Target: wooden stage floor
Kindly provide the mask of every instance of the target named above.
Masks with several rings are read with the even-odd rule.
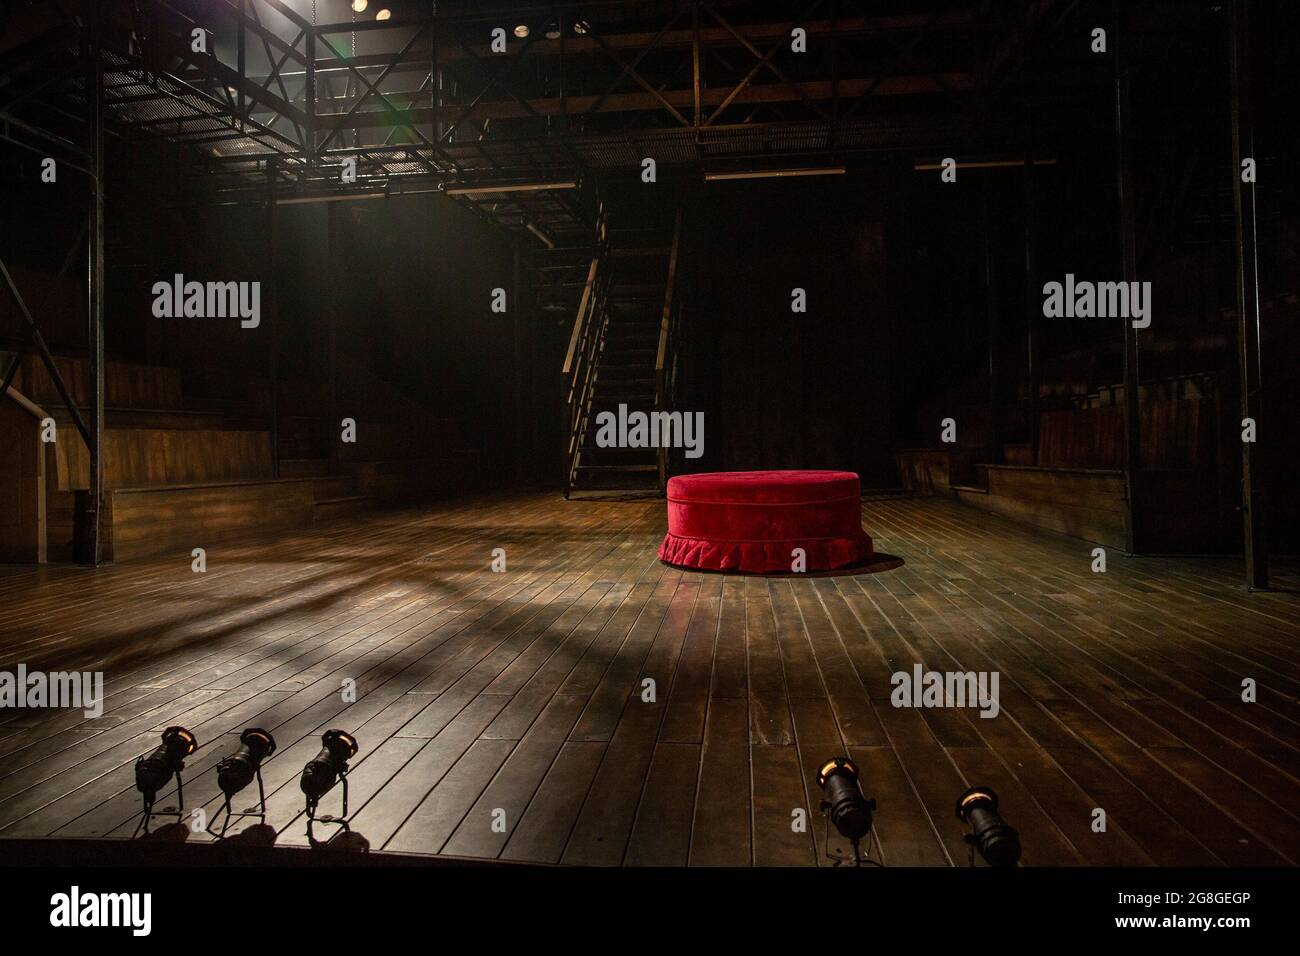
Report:
[[[92,571],[70,567],[0,568],[0,622],[4,667],[103,669],[105,715],[87,721],[80,711],[0,711],[0,837],[130,837],[138,808],[132,764],[169,724],[186,724],[203,744],[186,769],[186,801],[217,809],[215,767],[248,725],[271,729],[280,747],[264,768],[277,844],[306,844],[298,774],[331,726],[354,732],[361,745],[350,776],[355,830],[376,850],[566,864],[825,865],[845,844],[824,837],[815,769],[827,757],[851,753],[877,806],[878,855],[886,865],[965,865],[967,852],[953,802],[969,783],[995,787],[1007,820],[1021,831],[1025,865],[1144,864],[1293,864],[1300,860],[1300,673],[1297,563],[1275,566],[1275,593],[1245,593],[1239,560],[1108,557],[1108,573],[1091,573],[1091,544],[1032,531],[941,499],[875,498],[863,502],[864,523],[880,550],[903,558],[904,566],[874,574],[762,579],[683,572],[654,557],[665,524],[661,500],[568,502],[537,494],[445,503],[416,511],[382,512],[305,531],[207,547],[207,573],[192,573],[189,552]],[[917,662],[934,671],[998,671],[1001,713],[991,720],[972,709],[895,709],[890,675]],[[1241,702],[1242,679],[1257,681],[1258,703]],[[506,549],[507,571],[491,572],[492,549]],[[343,680],[356,681],[356,702],[342,700]],[[1106,811],[1106,832],[1093,831],[1094,808]],[[655,681],[656,701],[642,701],[643,679]],[[791,821],[801,807],[809,818],[802,833]]]

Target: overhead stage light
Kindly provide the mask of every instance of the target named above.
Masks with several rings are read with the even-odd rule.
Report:
[[[515,25],[513,32],[516,37],[520,39],[523,39],[529,36],[530,30],[529,25],[522,23]]]
[[[855,763],[849,757],[836,757],[823,764],[817,773],[817,782],[824,790],[826,797],[821,803],[821,808],[829,823],[833,823],[838,832],[853,845],[854,865],[858,865],[865,860],[859,853],[859,845],[872,831],[873,813],[876,808],[876,800],[864,797],[859,784],[859,773]],[[864,862],[875,862],[868,859]]]
[[[972,832],[966,835],[965,840],[971,847],[971,863],[973,866],[975,850],[992,867],[1010,867],[1015,865],[1020,858],[1021,848],[1018,831],[1003,821],[998,812],[998,797],[992,789],[987,787],[972,787],[963,793],[957,801],[956,812],[959,820],[972,828]]]
[[[368,5],[368,0],[352,0],[351,6],[352,10],[358,13],[364,12]]]
[[[325,202],[339,202],[344,201],[382,199],[387,198],[388,193],[383,191],[369,191],[365,192],[336,192],[280,198],[276,199],[276,205],[288,205],[309,204]]]
[[[802,168],[705,173],[705,181],[717,181],[774,178],[789,178],[834,175],[842,175],[846,173],[846,168],[842,166],[828,167]]]
[[[348,761],[358,752],[358,744],[354,737],[343,730],[331,729],[322,735],[322,748],[318,755],[305,765],[300,780],[300,788],[306,796],[307,832],[310,843],[316,845],[312,826],[316,821],[335,824],[346,830],[350,829],[347,821],[348,811],[348,785],[347,781]],[[321,798],[325,795],[341,780],[343,809],[341,815],[316,817],[315,812]]]
[[[377,12],[375,17],[377,21],[384,21],[390,19],[391,15],[391,11],[386,8],[381,8]]]
[[[445,191],[448,196],[468,196],[484,194],[573,189],[578,185],[576,181],[557,181],[555,182],[521,183],[508,183],[492,185],[470,186],[448,186]]]
[[[1024,167],[1027,161],[1021,160],[989,160],[987,161],[961,161],[954,164],[955,168],[962,169],[991,169]],[[914,163],[913,171],[937,171],[947,168],[941,163]],[[1031,165],[1036,166],[1053,166],[1057,164],[1057,160],[1053,158],[1046,159],[1033,159]]]
[[[553,19],[548,22],[545,32],[545,37],[550,40],[554,40],[559,39],[561,35],[561,31],[558,20]]]
[[[579,36],[583,36],[587,34],[590,28],[586,21],[579,19],[574,22],[573,27],[574,33]]]
[[[136,786],[143,798],[143,812],[141,822],[137,827],[137,833],[142,826],[148,833],[148,820],[154,815],[182,816],[184,809],[181,772],[184,768],[184,759],[194,753],[198,746],[195,736],[184,727],[172,726],[163,731],[160,744],[149,754],[140,756],[135,765]],[[167,808],[156,815],[153,808],[157,795],[174,776],[177,784],[178,804],[177,809]]]

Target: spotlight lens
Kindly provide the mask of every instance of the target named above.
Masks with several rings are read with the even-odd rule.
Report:
[[[182,756],[189,756],[197,749],[197,741],[193,734],[183,727],[176,726],[168,728],[164,733],[163,738],[164,743],[175,742],[182,751]]]
[[[359,13],[364,12],[368,5],[368,0],[352,0],[351,6],[353,11]]]
[[[819,769],[817,779],[819,786],[825,787],[826,781],[835,771],[843,771],[856,780],[859,775],[858,769],[851,759],[847,757],[836,757],[823,764]]]
[[[522,24],[522,23],[515,26],[513,31],[515,36],[520,39],[525,38],[529,35],[530,30],[527,24]]]
[[[574,23],[573,28],[575,34],[579,36],[586,35],[589,29],[585,21],[579,20]]]
[[[376,12],[376,20],[382,21],[390,19],[391,15],[391,11],[386,8],[382,8]]]

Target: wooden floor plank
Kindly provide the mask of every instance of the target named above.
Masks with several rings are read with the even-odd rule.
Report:
[[[280,744],[264,767],[269,827],[238,820],[231,833],[297,846],[307,844],[298,774],[331,726],[354,732],[361,746],[348,780],[357,838],[375,849],[476,858],[602,865],[829,865],[849,849],[822,817],[816,770],[828,758],[848,754],[860,765],[862,790],[879,801],[871,853],[886,865],[965,865],[968,849],[952,805],[969,783],[997,788],[1007,820],[1021,831],[1025,865],[1296,864],[1300,858],[1300,660],[1293,652],[1300,564],[1277,559],[1278,592],[1251,594],[1240,587],[1240,561],[1109,556],[1106,574],[1091,573],[1090,543],[1035,531],[944,499],[877,495],[863,500],[864,527],[902,565],[879,573],[764,578],[682,572],[655,559],[665,523],[662,500],[565,501],[554,495],[521,492],[448,502],[223,543],[209,550],[209,573],[194,575],[184,554],[101,568],[0,569],[0,657],[15,664],[105,671],[105,712],[95,719],[74,711],[0,711],[0,838],[36,835],[130,838],[138,817],[133,764],[171,723],[190,726],[202,746],[186,763],[186,803],[211,817],[220,805],[215,768],[246,726],[264,725]],[[933,671],[998,673],[998,716],[987,720],[974,708],[893,706],[895,675],[918,664]],[[492,572],[491,549],[507,549],[508,571]],[[1242,678],[1257,681],[1258,700],[1241,700]]]

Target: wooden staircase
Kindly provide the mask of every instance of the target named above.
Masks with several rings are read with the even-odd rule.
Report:
[[[657,448],[602,447],[597,442],[597,421],[602,412],[649,412],[666,408],[665,369],[671,355],[676,266],[681,227],[680,211],[670,229],[643,227],[620,229],[599,218],[597,248],[590,262],[563,372],[569,417],[566,498],[576,491],[662,491],[665,479],[665,453]]]

